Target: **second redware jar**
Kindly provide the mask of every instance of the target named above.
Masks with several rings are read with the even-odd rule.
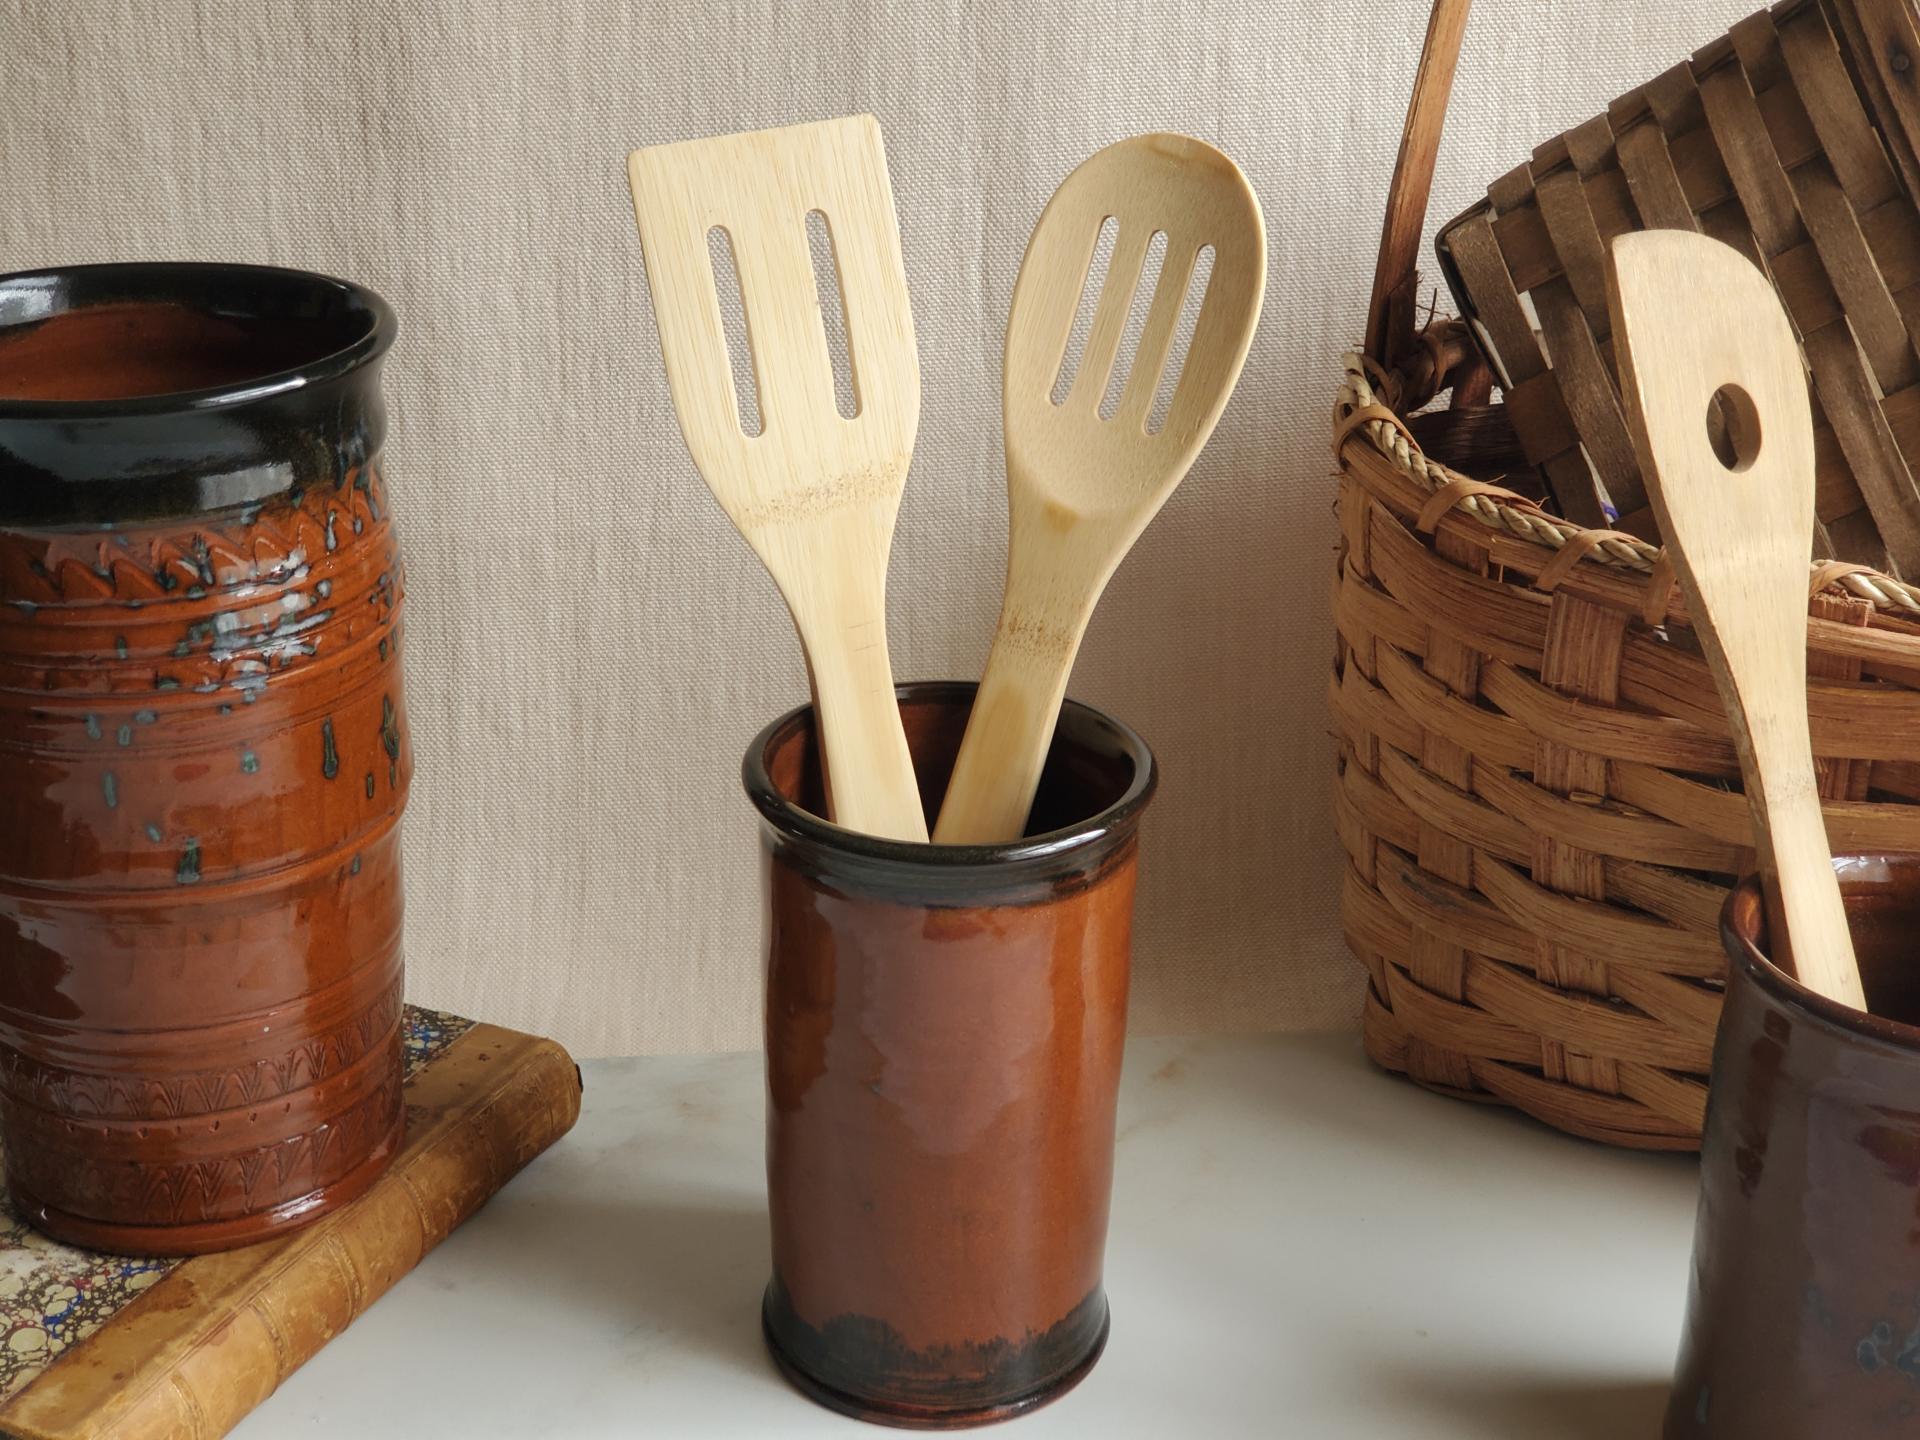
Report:
[[[0,1133],[9,1188],[21,1217],[67,1242],[136,1253],[189,1253],[247,1242],[311,1221],[366,1189],[402,1138],[400,821],[412,771],[400,674],[402,569],[377,460],[385,425],[378,366],[397,328],[390,308],[363,288],[303,272],[232,266],[88,266],[0,278],[0,851]]]
[[[743,765],[746,788],[761,813],[768,928],[766,1012],[768,1167],[773,1273],[763,1304],[764,1338],[785,1375],[819,1403],[866,1419],[915,1428],[958,1428],[1013,1417],[1065,1393],[1095,1365],[1109,1332],[1103,1273],[1129,981],[1139,823],[1157,785],[1151,752],[1136,734],[1104,714],[1066,702],[1025,839],[978,847],[911,844],[852,833],[820,820],[825,792],[809,707],[780,718],[758,736]],[[974,698],[972,685],[924,683],[899,686],[901,716],[929,815],[937,814]]]

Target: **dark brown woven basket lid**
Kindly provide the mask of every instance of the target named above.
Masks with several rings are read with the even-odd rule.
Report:
[[[1601,115],[1545,143],[1489,189],[1488,198],[1442,228],[1437,247],[1451,290],[1495,370],[1522,449],[1568,517],[1651,536],[1644,486],[1620,406],[1605,293],[1604,252],[1618,234],[1642,228],[1694,228],[1737,247],[1767,273],[1790,313],[1811,374],[1818,446],[1817,555],[1851,560],[1899,575],[1920,575],[1920,344],[1920,243],[1912,137],[1919,114],[1909,60],[1920,37],[1913,0],[1787,0],[1748,18],[1683,62],[1621,96]]]

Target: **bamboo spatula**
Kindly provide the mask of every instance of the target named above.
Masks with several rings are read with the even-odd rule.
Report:
[[[829,791],[829,818],[844,827],[889,838],[925,841],[928,832],[896,703],[887,645],[884,596],[891,537],[918,423],[919,373],[897,225],[880,130],[873,116],[855,117],[638,150],[629,159],[630,181],[668,377],[685,441],[710,489],[771,573],[789,607],[807,658]],[[763,429],[750,437],[742,426],[709,246],[709,231],[726,230],[735,257]],[[838,272],[855,402],[852,419],[837,410],[831,358],[806,226],[815,210],[827,221]]]
[[[1025,828],[1075,656],[1098,598],[1117,566],[1187,471],[1212,432],[1244,363],[1260,310],[1265,274],[1264,228],[1258,202],[1241,171],[1220,151],[1189,137],[1157,133],[1123,141],[1095,153],[1062,183],[1033,231],[1015,288],[1005,345],[1003,406],[1009,497],[1009,560],[1001,618],[934,836],[942,844],[1017,840]],[[1114,248],[1079,366],[1063,403],[1052,400],[1103,221],[1117,220]],[[1167,236],[1163,261],[1124,385],[1108,417],[1100,414],[1151,240],[1158,231]],[[1210,245],[1213,265],[1180,373],[1158,431],[1148,427],[1198,254]]]
[[[1858,1010],[1866,1006],[1817,792],[1806,703],[1806,607],[1814,512],[1814,448],[1806,374],[1778,296],[1760,272],[1734,249],[1692,231],[1651,231],[1620,236],[1610,255],[1610,309],[1627,416],[1661,529],[1730,721],[1754,824],[1774,956],[1790,955],[1799,980],[1811,989]],[[1716,402],[1725,421],[1726,462],[1710,440],[1709,415]]]

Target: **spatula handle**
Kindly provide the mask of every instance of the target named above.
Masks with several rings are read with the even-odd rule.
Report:
[[[882,583],[843,572],[828,601],[813,603],[788,596],[810,669],[829,798],[829,815],[836,825],[884,838],[923,843],[929,838],[927,824],[899,711],[888,648]]]

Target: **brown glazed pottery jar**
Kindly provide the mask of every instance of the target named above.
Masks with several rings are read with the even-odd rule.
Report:
[[[377,372],[396,329],[391,309],[364,289],[312,274],[237,266],[128,264],[0,277],[0,814],[0,1133],[12,1201],[22,1217],[61,1240],[113,1251],[184,1254],[250,1242],[313,1220],[367,1188],[395,1151],[402,1132],[400,819],[412,770],[400,673],[402,569],[377,460],[385,423]]]
[[[1108,1309],[1102,1278],[1126,1012],[1139,819],[1156,786],[1152,754],[1133,731],[1072,701],[1064,709],[1026,840],[994,846],[936,846],[875,839],[826,824],[810,709],[795,710],[764,730],[745,757],[744,782],[763,819],[768,928],[765,1010],[773,1275],[762,1306],[765,1339],[783,1373],[813,1399],[840,1411],[891,1424],[942,1429],[1008,1418],[1063,1394],[1091,1368],[1107,1339]],[[902,685],[900,705],[929,817],[936,815],[972,702],[971,684]]]
[[[1920,856],[1865,856],[1836,860],[1871,1014],[1862,1014],[1810,992],[1768,961],[1762,895],[1753,879],[1734,890],[1721,925],[1731,966],[1712,1068],[1688,1311],[1665,1433],[1667,1440],[1829,1440],[1920,1435],[1920,964]]]

